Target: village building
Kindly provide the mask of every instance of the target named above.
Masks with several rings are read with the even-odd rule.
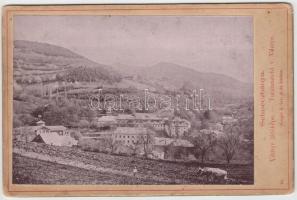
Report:
[[[69,135],[69,133],[66,127],[62,126],[47,126],[46,127],[45,122],[40,120],[41,121],[36,122],[36,125],[38,126],[33,127],[36,134],[37,135],[38,135],[42,133],[52,133],[54,132],[59,134],[60,135]]]
[[[112,139],[121,143],[122,144],[129,146],[131,145],[135,145],[135,144],[140,142],[141,137],[145,138],[146,137],[147,137],[148,132],[146,128],[140,127],[119,127],[113,132],[112,137]]]
[[[155,137],[154,135],[149,135],[148,129],[147,128],[139,127],[118,127],[113,133],[112,135],[113,141],[117,141],[119,146],[124,147],[122,146],[131,147],[138,147],[139,152],[138,150],[139,155],[144,153],[142,147],[144,141],[148,142],[148,146],[152,149],[152,151],[150,155],[151,158],[161,159],[165,159],[166,157],[166,147],[167,149],[169,145],[172,148],[181,148],[187,150],[191,149],[193,146],[193,144],[186,140],[182,139],[175,138]],[[147,139],[147,137],[149,137],[151,136],[151,140]],[[126,149],[129,150],[129,148]]]
[[[184,136],[185,133],[190,129],[191,125],[192,124],[188,121],[177,117],[171,120],[167,118],[161,118],[153,114],[149,113],[135,113],[134,115],[122,114],[118,115],[116,118],[117,123],[118,127],[140,127],[151,126],[154,130],[159,131],[166,131],[170,136],[175,137],[179,137]]]
[[[170,137],[180,137],[184,136],[186,132],[188,132],[191,127],[191,123],[189,121],[177,117],[171,120],[168,120],[166,127],[166,131]]]
[[[90,139],[99,140],[112,138],[113,132],[114,131],[102,131],[98,132],[92,132],[83,134],[82,138],[85,139]]]
[[[160,159],[164,159],[169,157],[171,156],[167,155],[166,154],[168,147],[175,149],[179,148],[185,150],[185,151],[188,155],[190,153],[186,152],[195,146],[190,142],[188,140],[173,138],[155,137],[154,138],[154,145],[152,154],[154,158]]]
[[[62,126],[46,126],[44,121],[41,120],[37,122],[36,123],[37,126],[32,126],[30,127],[33,132],[34,138],[29,141],[36,142],[40,142],[45,143],[50,145],[63,146],[70,146],[77,145],[77,140],[71,137],[69,132],[66,127]]]
[[[135,113],[135,122],[136,126],[142,126],[146,124],[151,126],[156,130],[164,130],[165,128],[165,120],[153,114],[143,113]]]
[[[108,115],[107,116],[103,116],[97,119],[97,123],[98,127],[104,128],[102,127],[108,127],[112,128],[117,126],[117,121],[115,117],[116,116],[112,116]]]
[[[146,125],[152,126],[155,130],[164,130],[165,128],[165,120],[154,115],[155,114],[147,113],[136,113],[132,115],[124,114],[122,114],[118,115],[116,119],[119,127],[143,127]]]
[[[125,114],[120,114],[116,117],[117,125],[120,127],[129,127],[134,126],[134,117],[133,115]]]
[[[43,132],[35,137],[32,141],[33,142],[44,143],[49,145],[60,146],[70,146],[77,145],[77,143],[78,141],[68,135],[61,135],[56,132]]]

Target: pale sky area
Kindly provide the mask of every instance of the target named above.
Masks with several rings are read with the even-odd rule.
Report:
[[[25,40],[41,42],[62,46],[99,63],[113,65],[116,63],[120,63],[124,65],[143,66],[150,66],[162,62],[169,62],[177,64],[200,71],[207,72],[212,72],[224,74],[245,82],[253,82],[253,22],[252,17],[244,16],[239,16],[235,17],[231,16],[16,16],[14,19],[14,40]]]

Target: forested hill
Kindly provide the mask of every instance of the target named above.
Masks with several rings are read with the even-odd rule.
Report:
[[[42,81],[53,81],[60,78],[71,81],[94,81],[105,80],[109,82],[120,81],[120,74],[112,70],[112,67],[94,62],[66,48],[50,44],[20,40],[16,40],[14,43],[14,49],[13,53],[14,57],[14,73],[16,80],[20,82],[31,83]]]

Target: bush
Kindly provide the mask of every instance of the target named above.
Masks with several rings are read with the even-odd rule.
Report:
[[[98,128],[99,130],[99,127],[96,120],[93,120],[90,124],[90,128],[93,129],[97,130]]]
[[[107,153],[108,151],[108,147],[107,149],[106,145],[103,140],[88,139],[83,138],[79,139],[78,144],[78,145],[82,150],[87,151],[98,152],[102,152]]]
[[[79,124],[79,127],[84,128],[88,128],[90,125],[90,123],[86,120],[80,120],[78,124]]]
[[[14,116],[13,119],[13,126],[14,128],[23,126],[23,122],[21,120]]]
[[[70,136],[74,138],[75,140],[79,140],[82,136],[82,134],[78,131],[71,131],[70,134]]]

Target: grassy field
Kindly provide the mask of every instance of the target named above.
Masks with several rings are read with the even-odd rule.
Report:
[[[180,180],[185,184],[214,184],[212,183],[204,183],[197,174],[198,168],[200,166],[216,167],[224,169],[228,172],[228,177],[234,181],[224,184],[253,184],[253,165],[228,165],[208,164],[202,165],[196,162],[176,162],[152,160],[141,158],[106,154],[102,153],[88,152],[83,151],[77,148],[49,146],[44,144],[30,143],[24,143],[18,142],[13,145],[18,148],[37,153],[61,157],[67,159],[76,160],[84,163],[109,169],[117,170],[125,172],[132,172],[134,167],[137,167],[139,176],[144,177],[142,180],[133,180],[133,177],[127,178],[111,174],[101,174],[73,167],[63,166],[53,163],[35,160],[14,155],[14,161],[13,165],[14,171],[14,181],[18,177],[20,177],[20,183],[27,183],[36,182],[36,180],[50,181],[52,183],[58,184],[63,183],[58,174],[62,174],[65,176],[64,183],[73,184],[129,184],[162,184],[162,179],[170,180],[168,184],[177,184],[175,180]],[[40,173],[45,170],[54,174],[48,175],[44,173],[42,176],[37,173],[40,169]],[[156,181],[152,182],[150,178],[151,176],[160,177],[160,181]],[[73,178],[73,174],[80,178]],[[26,179],[22,178],[23,176],[30,177]],[[50,180],[56,177],[57,181]],[[92,174],[97,174],[93,178]]]

